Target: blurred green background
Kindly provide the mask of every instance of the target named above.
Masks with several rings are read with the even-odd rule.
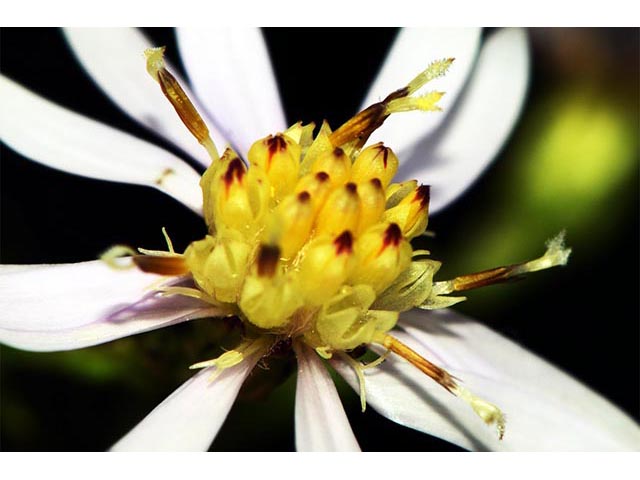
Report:
[[[497,161],[463,197],[429,222],[436,236],[428,242],[434,257],[443,261],[442,278],[533,258],[543,252],[544,241],[564,228],[573,251],[568,268],[541,272],[523,281],[472,292],[459,310],[483,321],[577,377],[638,420],[639,416],[639,385],[638,246],[639,118],[638,29],[531,29],[532,76],[523,116]],[[0,347],[0,449],[5,450],[105,450],[192,374],[185,367],[214,353],[232,325],[201,320],[79,351],[37,354]],[[155,191],[81,179],[28,162],[3,146],[1,168],[1,263],[59,263],[92,259],[112,243],[133,243],[150,248],[163,248],[160,228],[166,225],[178,250],[205,232],[200,219]],[[329,120],[334,126],[354,113],[394,36],[396,30],[268,29],[266,34],[289,120]],[[147,139],[164,144],[119,112],[80,71],[57,30],[3,29],[0,42],[3,73],[58,102]],[[286,376],[295,366],[288,358],[271,363],[241,395],[211,449],[216,450],[292,450],[295,375]],[[456,450],[452,445],[386,421],[370,409],[360,414],[358,397],[339,380],[341,397],[363,450]],[[308,57],[320,41],[333,62],[330,71],[318,72]],[[151,28],[147,32],[159,44],[168,44],[169,57],[179,65],[172,31]],[[355,37],[366,40],[357,52],[343,47]]]

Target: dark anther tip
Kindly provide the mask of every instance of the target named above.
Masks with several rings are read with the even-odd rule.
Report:
[[[427,207],[430,201],[430,185],[421,185],[417,190],[413,201],[419,201],[421,204],[421,208]]]
[[[273,277],[275,273],[278,262],[280,258],[280,249],[278,246],[268,245],[261,245],[257,258],[257,272],[260,277]]]
[[[311,195],[306,191],[302,191],[297,195],[298,201],[302,203],[306,203],[311,199]]]
[[[336,254],[339,255],[343,253],[348,254],[352,253],[353,247],[353,237],[350,231],[346,230],[336,238],[333,242],[336,248]]]
[[[355,183],[351,182],[350,182],[346,184],[345,187],[349,193],[354,194],[358,193],[357,192],[357,186]]]
[[[266,138],[266,142],[269,149],[269,153],[272,155],[279,151],[283,151],[286,150],[287,146],[286,140],[282,134],[279,133],[274,136],[270,135],[270,136]]]
[[[382,189],[382,183],[380,179],[376,177],[375,177],[371,179],[370,182],[376,189]]]
[[[226,185],[229,186],[233,182],[234,178],[239,181],[241,180],[245,173],[245,169],[244,164],[241,159],[235,156],[230,162],[224,175],[224,180]]]
[[[384,233],[383,243],[384,247],[391,245],[398,246],[402,238],[402,232],[399,226],[395,223],[391,223],[387,228]]]
[[[315,178],[319,181],[324,183],[325,182],[330,178],[329,174],[323,171],[321,171],[316,173]]]

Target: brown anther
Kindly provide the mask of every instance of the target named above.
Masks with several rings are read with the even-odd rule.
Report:
[[[488,286],[494,284],[506,282],[510,280],[518,279],[519,277],[513,275],[514,269],[520,265],[512,265],[510,266],[504,266],[458,277],[453,280],[453,291],[463,291]]]
[[[453,394],[457,385],[454,379],[447,371],[427,360],[409,347],[390,335],[385,335],[384,339],[382,343],[384,347],[408,361],[439,384],[448,391]]]
[[[337,157],[341,157],[345,155],[345,153],[343,149],[339,147],[336,147],[333,152],[333,155]]]
[[[240,184],[246,172],[244,164],[237,156],[229,164],[223,176],[224,181],[227,192],[231,186],[235,179]]]
[[[361,148],[366,142],[371,134],[383,124],[390,114],[387,108],[389,102],[395,99],[405,97],[410,93],[407,86],[390,94],[381,102],[373,104],[357,114],[346,122],[331,134],[329,138],[332,144],[336,146],[344,145],[350,142],[355,141],[356,148]]]
[[[311,195],[306,191],[301,191],[297,196],[299,202],[303,203],[307,203],[311,199]]]
[[[428,207],[430,200],[430,185],[421,185],[416,191],[415,195],[412,202],[420,202],[421,209]]]
[[[157,73],[157,78],[163,93],[173,106],[182,121],[199,143],[204,144],[210,137],[209,130],[194,106],[174,76],[165,68],[160,68]]]
[[[383,153],[383,163],[385,168],[387,168],[387,164],[389,152],[389,148],[388,148],[381,144],[380,148]]]
[[[376,177],[371,179],[370,182],[376,189],[380,190],[384,187],[382,187],[382,183],[380,179]]]
[[[274,136],[270,135],[264,140],[267,145],[270,153],[272,155],[280,151],[286,150],[287,144],[285,138],[281,134],[277,134]]]
[[[350,182],[345,185],[346,190],[351,194],[357,194],[357,186],[355,183],[351,182]]]
[[[391,245],[397,247],[400,243],[402,239],[402,232],[399,226],[395,223],[391,223],[384,232],[383,243],[381,250],[381,252],[386,248]]]
[[[275,136],[270,135],[264,140],[268,147],[268,158],[267,165],[270,166],[274,155],[287,149],[287,143],[284,137],[280,134],[276,134]]]
[[[350,231],[346,230],[336,238],[333,242],[336,248],[336,255],[345,254],[351,254],[353,250],[353,237]]]
[[[171,276],[184,274],[189,271],[187,265],[182,257],[171,257],[147,255],[137,255],[132,257],[132,259],[135,264],[142,272],[153,273],[161,275]]]
[[[323,183],[329,180],[330,177],[329,174],[323,171],[321,171],[316,173],[315,177],[318,181]]]
[[[275,274],[281,252],[279,247],[270,245],[261,245],[257,257],[257,272],[259,277],[273,277]]]

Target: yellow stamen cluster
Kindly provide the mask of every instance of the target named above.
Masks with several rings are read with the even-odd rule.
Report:
[[[286,131],[255,142],[248,154],[248,167],[230,147],[203,175],[201,183],[204,200],[204,212],[210,235],[189,245],[184,255],[186,265],[201,290],[219,302],[237,305],[240,316],[256,329],[270,333],[302,336],[311,346],[327,351],[351,349],[370,342],[375,335],[386,332],[395,325],[399,310],[378,310],[372,306],[411,263],[413,254],[409,239],[423,233],[427,225],[429,188],[414,186],[391,202],[388,193],[400,190],[400,185],[390,183],[398,167],[398,159],[392,150],[379,143],[349,155],[339,145],[327,150],[318,146],[330,143],[331,132],[326,124],[315,139],[303,134],[310,127],[297,124]]]

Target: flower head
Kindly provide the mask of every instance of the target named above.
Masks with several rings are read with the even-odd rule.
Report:
[[[414,110],[439,111],[440,92],[415,95],[424,84],[444,74],[452,60],[436,61],[403,87],[376,101],[334,131],[325,123],[314,137],[312,125],[297,124],[265,137],[238,153],[229,147],[219,156],[215,130],[204,120],[180,82],[164,65],[161,50],[148,50],[148,70],[189,131],[209,154],[209,167],[201,178],[202,208],[209,234],[191,243],[182,255],[175,252],[167,236],[168,252],[114,248],[103,257],[111,267],[137,267],[120,273],[133,281],[129,288],[115,287],[116,295],[139,297],[139,287],[156,280],[145,298],[108,313],[96,306],[102,332],[79,322],[61,334],[46,321],[36,328],[5,328],[2,338],[6,343],[38,349],[88,345],[199,316],[237,316],[242,321],[243,341],[221,356],[191,366],[205,369],[168,398],[114,448],[118,449],[207,448],[225,416],[209,412],[214,398],[220,412],[228,409],[244,379],[260,359],[280,348],[294,348],[299,361],[298,392],[299,417],[298,448],[358,448],[318,355],[327,359],[348,379],[356,379],[363,403],[373,390],[373,406],[397,420],[415,427],[415,418],[408,420],[402,403],[409,397],[405,391],[384,399],[400,385],[407,388],[402,376],[418,373],[447,396],[449,402],[461,401],[475,418],[464,424],[486,423],[497,427],[496,441],[505,434],[505,418],[499,407],[501,390],[482,387],[484,399],[472,393],[475,377],[438,362],[439,355],[427,351],[432,342],[394,330],[400,314],[416,307],[430,310],[444,308],[465,299],[448,295],[505,280],[522,274],[566,263],[568,252],[560,236],[550,242],[546,253],[537,260],[434,282],[440,264],[422,250],[414,250],[409,240],[423,234],[427,228],[431,189],[414,181],[394,183],[393,178],[403,159],[382,143],[365,144],[391,114]],[[201,209],[185,179],[190,176],[173,161],[156,175],[137,178],[188,202],[195,211]],[[8,272],[17,295],[42,272],[19,268]],[[318,436],[309,413],[329,415],[338,428]],[[381,355],[372,363],[363,365],[356,352],[364,344]],[[393,355],[411,363],[414,373],[398,372],[387,379],[388,368],[404,370],[387,357]],[[5,79],[4,88],[29,101],[35,100]],[[445,427],[443,436],[464,445],[469,444]],[[153,323],[140,324],[147,305]],[[166,305],[171,314],[157,317],[158,306]],[[15,131],[7,126],[12,144],[20,144]],[[130,263],[117,257],[124,252],[132,255]],[[32,156],[51,154],[37,149]],[[40,335],[38,328],[55,333]],[[66,115],[50,109],[51,116]],[[513,394],[505,397],[511,407]],[[97,271],[105,265],[91,264]],[[87,300],[96,294],[89,290]]]

